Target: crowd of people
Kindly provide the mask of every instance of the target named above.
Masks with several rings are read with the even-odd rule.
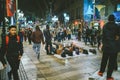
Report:
[[[23,52],[23,44],[21,43],[28,41],[30,45],[33,45],[33,49],[37,55],[38,60],[40,56],[40,52],[41,42],[44,46],[45,43],[45,48],[47,56],[52,54],[52,41],[62,42],[63,41],[67,39],[68,40],[72,39],[72,36],[75,35],[75,39],[76,39],[79,41],[83,41],[85,44],[86,45],[90,44],[92,47],[97,45],[97,46],[99,50],[101,46],[103,43],[102,52],[103,50],[103,55],[101,63],[100,72],[99,70],[98,75],[103,76],[104,71],[108,61],[107,79],[108,80],[114,80],[114,77],[113,79],[112,75],[114,69],[117,70],[117,55],[119,51],[120,45],[120,38],[119,40],[120,33],[120,29],[116,23],[115,24],[115,19],[113,15],[110,15],[108,19],[108,23],[105,24],[103,30],[102,30],[99,25],[98,28],[85,26],[83,28],[73,29],[70,27],[58,27],[58,26],[51,29],[52,28],[48,25],[46,25],[46,28],[42,30],[40,26],[35,26],[34,28],[36,29],[30,28],[25,28],[23,29],[21,28],[18,33],[19,39],[18,41],[16,30],[16,26],[10,26],[9,29],[8,37],[9,37],[7,41],[7,48],[6,46],[2,46],[0,51],[1,51],[0,58],[4,66],[6,66],[6,62],[4,58],[4,55],[8,56],[7,57],[7,60],[11,68],[11,71],[7,73],[10,80],[11,80],[11,74],[13,74],[13,76],[14,80],[19,80],[18,74],[17,70],[19,69],[19,64],[21,56],[22,58]],[[7,55],[6,54],[7,51]],[[76,33],[78,34],[75,34]],[[13,46],[14,45],[16,46]]]

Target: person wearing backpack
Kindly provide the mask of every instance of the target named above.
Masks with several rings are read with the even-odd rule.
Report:
[[[9,80],[11,80],[12,79],[12,75],[13,75],[13,79],[16,80],[19,80],[18,72],[21,56],[22,58],[23,52],[23,45],[21,41],[20,43],[20,38],[17,34],[17,30],[16,26],[11,26],[7,29],[9,29],[9,34],[5,36],[7,37],[4,39],[6,39],[5,44],[7,45],[3,46],[2,47],[2,55],[3,53],[5,57],[6,56],[7,61],[9,64],[11,68],[12,69],[8,72],[8,76]]]

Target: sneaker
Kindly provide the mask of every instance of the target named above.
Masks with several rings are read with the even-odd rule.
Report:
[[[106,79],[108,80],[114,80],[114,78],[112,77],[108,78]]]
[[[98,74],[99,76],[103,76],[103,73],[99,71]]]

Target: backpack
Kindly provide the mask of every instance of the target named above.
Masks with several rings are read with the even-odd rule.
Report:
[[[7,34],[6,39],[6,45],[8,45],[9,41],[9,36]],[[17,40],[18,44],[20,42],[20,38],[17,34],[17,38],[16,36]]]

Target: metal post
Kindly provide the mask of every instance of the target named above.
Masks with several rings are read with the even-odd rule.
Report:
[[[1,0],[2,6],[1,4],[2,10],[2,23],[1,21],[2,25],[2,32],[1,36],[2,40],[2,44],[1,44],[4,48],[5,46],[5,42],[6,30],[5,25],[6,27],[5,22],[5,15],[6,17],[5,13],[6,15],[5,3],[6,5],[5,1],[7,0]],[[5,69],[1,70],[0,71],[0,80],[6,80],[6,74]]]
[[[17,32],[17,34],[19,30],[18,19],[18,11],[17,13],[18,9],[18,0],[16,0],[16,20]]]
[[[5,46],[5,40],[6,30],[5,25],[6,27],[5,22],[5,11],[6,13],[5,9],[6,11],[5,6],[5,0],[2,0],[3,5],[2,6],[2,10],[3,14],[2,19],[3,20],[2,23],[2,36],[1,34],[2,40],[2,46]]]

